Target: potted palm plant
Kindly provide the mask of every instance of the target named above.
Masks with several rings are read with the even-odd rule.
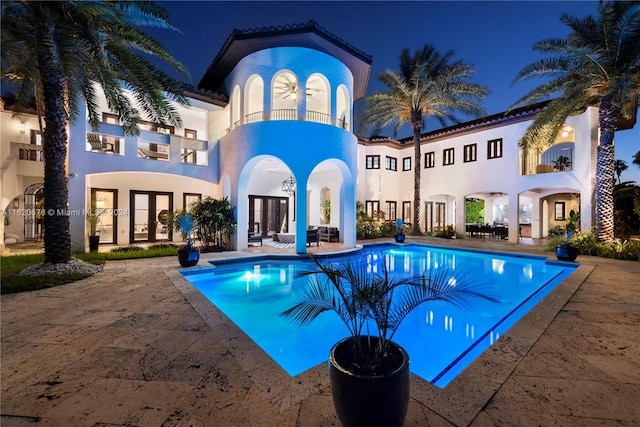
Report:
[[[191,237],[193,222],[192,216],[190,213],[183,210],[178,210],[170,216],[169,221],[175,230],[180,232],[185,243],[185,245],[178,249],[178,256],[179,262],[182,267],[190,267],[196,265],[198,262],[200,253],[199,248],[195,247]]]
[[[294,306],[281,314],[301,325],[310,323],[321,314],[328,311],[334,311],[348,328],[349,336],[338,342],[330,349],[329,358],[330,381],[334,405],[339,419],[344,426],[402,426],[408,406],[410,380],[409,357],[404,349],[392,340],[401,323],[411,311],[426,301],[443,300],[462,306],[468,306],[473,297],[492,298],[479,292],[479,282],[468,280],[471,276],[461,272],[442,268],[418,276],[406,277],[389,274],[384,255],[358,256],[337,262],[330,261],[322,262],[309,253],[314,263],[314,268],[301,272],[300,276],[309,277],[310,282]],[[457,284],[451,287],[452,279]]]
[[[86,216],[87,223],[89,228],[89,248],[91,253],[98,252],[100,236],[98,228],[99,219],[103,212],[96,210],[89,210]]]
[[[394,236],[394,238],[397,243],[403,243],[405,240],[405,235],[403,231],[403,221],[401,218],[397,218],[396,221],[396,226],[397,230]]]
[[[578,224],[580,220],[580,213],[572,210],[570,212],[568,221],[566,227],[565,238],[563,242],[556,246],[556,256],[559,260],[570,261],[575,261],[578,255],[579,249],[575,246],[571,245],[570,240],[573,235],[577,230]]]

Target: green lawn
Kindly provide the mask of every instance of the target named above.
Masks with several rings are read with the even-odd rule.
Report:
[[[20,271],[30,266],[44,262],[44,254],[31,254],[29,255],[16,255],[0,257],[0,293],[4,294],[36,290],[60,285],[87,278],[87,274],[69,274],[55,275],[51,274],[39,276],[18,276]],[[165,245],[147,248],[127,247],[106,253],[80,253],[73,255],[79,259],[94,264],[104,264],[105,261],[168,256],[176,256],[178,247]]]

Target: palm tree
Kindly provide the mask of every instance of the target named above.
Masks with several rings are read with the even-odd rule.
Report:
[[[636,108],[635,96],[640,88],[640,1],[600,1],[597,16],[578,18],[563,14],[559,19],[572,30],[566,39],[558,38],[545,39],[534,44],[534,50],[555,55],[527,65],[516,76],[514,84],[533,78],[549,77],[548,81],[535,88],[516,102],[514,106],[530,104],[559,94],[558,98],[551,100],[520,140],[522,151],[538,151],[553,144],[555,137],[569,115],[582,111],[588,106],[597,104],[599,109],[600,143],[597,150],[596,181],[596,227],[598,239],[604,242],[612,242],[613,234],[614,136],[618,120],[623,117],[630,117]]]
[[[421,146],[420,138],[425,122],[425,118],[430,116],[436,118],[443,126],[449,121],[456,123],[460,122],[453,116],[454,111],[477,116],[484,115],[484,110],[478,103],[489,92],[486,88],[467,80],[473,75],[473,66],[460,60],[453,62],[454,51],[441,53],[432,44],[428,44],[411,55],[408,49],[401,50],[399,71],[386,70],[377,77],[389,90],[374,94],[365,99],[365,109],[363,113],[363,127],[375,127],[376,132],[390,125],[394,125],[396,133],[404,123],[409,123],[413,133],[414,153],[414,188],[413,235],[421,234],[420,223]]]
[[[634,154],[634,155],[632,163],[636,165],[640,168],[640,151]]]
[[[119,115],[125,132],[130,135],[138,135],[137,121],[141,119],[140,112],[125,94],[124,86],[133,94],[133,98],[149,120],[162,125],[169,124],[178,126],[182,123],[171,101],[187,105],[180,83],[147,59],[154,56],[167,63],[176,71],[187,77],[186,71],[159,42],[138,28],[144,26],[174,29],[165,10],[153,3],[132,1],[110,2],[94,1],[43,2],[25,1],[2,2],[2,77],[10,79],[17,88],[15,109],[18,113],[26,106],[29,95],[34,95],[43,109],[45,127],[43,132],[45,212],[63,213],[68,207],[68,183],[65,165],[67,154],[67,125],[77,117],[83,100],[88,112],[88,120],[94,131],[99,126],[100,118],[97,90],[102,89],[112,111]],[[45,262],[64,263],[71,260],[71,243],[69,217],[63,214],[45,215],[44,224],[45,229],[44,242]]]
[[[614,163],[614,169],[615,173],[617,176],[617,180],[620,185],[621,180],[620,176],[622,172],[628,169],[628,166],[626,161],[617,159]]]

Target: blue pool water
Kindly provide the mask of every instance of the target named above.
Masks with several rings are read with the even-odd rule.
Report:
[[[498,302],[475,298],[470,309],[460,308],[442,301],[429,301],[413,311],[402,324],[393,338],[409,352],[413,373],[440,387],[447,384],[574,270],[575,264],[547,262],[543,257],[513,256],[498,253],[467,250],[456,250],[424,245],[368,245],[359,254],[371,258],[384,257],[390,274],[416,275],[428,269],[449,268],[472,275]],[[348,335],[347,329],[334,312],[324,313],[308,326],[297,326],[279,314],[294,305],[308,278],[296,278],[296,271],[313,266],[308,260],[263,257],[259,259],[216,262],[214,267],[181,271],[184,277],[239,327],[292,377],[316,365],[327,361],[329,349],[339,340]]]

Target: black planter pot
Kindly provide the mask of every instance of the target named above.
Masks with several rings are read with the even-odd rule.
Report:
[[[556,245],[556,256],[559,260],[570,261],[575,261],[578,255],[578,248],[573,246],[567,245]]]
[[[405,239],[405,234],[403,233],[396,233],[394,237],[396,242],[399,243],[404,243]]]
[[[356,427],[360,426],[375,427],[389,427],[402,426],[406,416],[410,392],[410,381],[409,358],[405,350],[395,343],[391,343],[392,347],[391,351],[398,364],[389,374],[377,376],[359,375],[349,372],[346,366],[350,365],[354,337],[349,337],[339,342],[331,349],[329,359],[330,380],[334,405],[339,419],[344,427]],[[377,342],[378,337],[367,337],[361,336],[361,340],[371,339],[373,343]]]
[[[97,236],[89,236],[89,249],[91,253],[95,253],[98,252],[100,236],[96,235]]]
[[[179,248],[178,251],[178,256],[179,262],[182,267],[188,267],[195,266],[198,262],[200,253],[199,248]]]

